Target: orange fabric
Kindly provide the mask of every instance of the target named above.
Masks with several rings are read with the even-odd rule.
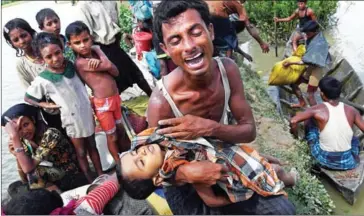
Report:
[[[121,111],[121,99],[119,95],[115,95],[107,98],[97,98],[95,97],[93,98],[94,110],[101,127],[106,133],[115,131],[116,126],[115,128],[115,123],[121,123],[122,114]]]

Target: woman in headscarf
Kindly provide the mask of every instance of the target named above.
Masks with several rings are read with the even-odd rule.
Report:
[[[23,182],[27,182],[30,189],[47,187],[54,185],[58,187],[52,187],[63,191],[71,189],[87,183],[85,177],[80,173],[77,164],[75,152],[67,137],[62,134],[57,128],[49,128],[44,121],[39,108],[23,103],[15,105],[7,110],[1,117],[1,124],[5,129],[12,141],[12,146],[8,146],[10,151],[16,157],[18,165],[18,170]]]

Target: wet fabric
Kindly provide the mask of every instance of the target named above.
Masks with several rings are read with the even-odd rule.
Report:
[[[354,136],[351,142],[352,147],[350,150],[342,152],[329,152],[325,151],[320,148],[320,143],[319,139],[320,133],[319,128],[314,124],[309,124],[306,129],[306,134],[305,138],[308,142],[310,146],[311,153],[314,158],[320,165],[331,169],[340,170],[347,170],[354,169],[359,163],[358,159],[360,147],[360,143],[358,138]]]
[[[319,32],[315,37],[310,40],[307,41],[306,50],[306,52],[302,59],[305,64],[309,64],[320,67],[325,67],[329,64],[331,60],[329,52],[329,45],[324,36],[322,32]]]
[[[192,161],[199,161],[208,160],[212,162],[226,165],[229,170],[228,174],[230,179],[229,183],[218,182],[218,184],[227,194],[231,202],[239,202],[249,199],[255,192],[263,196],[268,196],[286,194],[283,190],[284,184],[278,178],[272,166],[264,158],[260,156],[258,152],[246,145],[237,145],[224,142],[218,140],[208,139],[206,144],[201,144],[198,139],[189,142],[178,140],[164,136],[155,133],[155,129],[151,128],[144,131],[132,140],[131,147],[136,148],[144,145],[153,144],[158,144],[166,149],[166,155],[162,166],[156,179],[157,182],[162,181],[164,186],[170,186],[173,179],[171,179],[174,175],[177,168],[183,164],[187,164]],[[207,147],[209,145],[212,147]]]

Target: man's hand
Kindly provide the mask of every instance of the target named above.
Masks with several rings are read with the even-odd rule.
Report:
[[[88,59],[88,65],[89,69],[93,70],[97,68],[98,68],[98,67],[101,62],[99,59],[90,58],[92,59]]]
[[[264,42],[260,44],[260,46],[262,50],[263,53],[268,53],[269,51],[269,45],[266,43]]]
[[[244,53],[243,57],[245,58],[250,62],[254,61],[253,60],[252,56],[248,55],[250,54]]]
[[[283,63],[283,67],[287,67],[291,65],[290,62],[287,61]]]
[[[279,22],[279,18],[277,17],[272,18],[274,19],[274,22]]]
[[[227,182],[227,176],[228,168],[224,165],[213,163],[209,161],[193,161],[193,162],[181,166],[177,169],[176,178],[176,183],[182,182],[186,182],[192,184],[202,184],[208,186],[216,185],[217,181],[222,181]]]
[[[214,121],[191,115],[187,115],[182,117],[171,119],[161,120],[157,123],[162,126],[168,126],[165,128],[157,130],[157,133],[168,136],[178,139],[182,139],[189,140],[198,138],[204,136],[211,136],[215,128],[217,127],[218,123]]]

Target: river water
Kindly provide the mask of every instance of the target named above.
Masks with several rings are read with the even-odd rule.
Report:
[[[339,22],[335,28],[325,32],[325,34],[330,44],[334,44],[336,49],[349,61],[357,73],[364,78],[364,16],[364,2],[340,2],[338,10],[336,14],[339,18]],[[35,18],[36,12],[43,8],[48,7],[54,9],[60,17],[62,22],[62,32],[70,22],[74,21],[77,15],[74,7],[69,3],[55,4],[54,1],[32,1],[2,9],[2,28],[8,20],[17,17],[23,18],[29,22],[34,29],[38,30]],[[2,63],[1,67],[2,71],[1,94],[1,103],[2,112],[10,106],[23,101],[24,90],[20,85],[18,78],[15,74],[15,63],[16,59],[14,50],[7,45],[2,36],[1,53]],[[260,49],[255,41],[251,41],[250,37],[243,33],[240,37],[240,42],[244,42],[241,46],[243,50],[247,51],[253,56],[254,60],[252,68],[259,71],[263,71],[263,74],[267,74],[274,63],[281,60],[283,53],[283,47],[279,47],[279,58],[275,57],[274,47],[272,45],[270,54],[262,54]],[[1,192],[4,197],[7,186],[12,182],[19,179],[16,169],[14,157],[8,153],[7,144],[8,137],[2,129],[1,162],[1,184],[2,182]],[[353,206],[348,205],[340,196],[331,185],[324,181],[325,186],[334,200],[337,207],[334,213],[341,214],[364,214],[364,192],[361,193],[357,203]]]
[[[330,45],[332,47],[348,60],[348,61],[363,81],[364,81],[364,2],[358,1],[344,2],[346,1],[340,1],[336,14],[334,16],[338,18],[338,22],[336,26],[329,30],[324,31],[324,34]],[[263,54],[257,42],[253,39],[244,31],[239,37],[240,46],[243,50],[248,52],[253,58],[253,63],[250,64],[253,69],[257,71],[265,78],[269,75],[270,71],[275,62],[282,60],[284,49],[282,46],[278,47],[278,57],[275,56],[274,44],[271,48],[271,51],[267,54]],[[349,205],[326,179],[321,179],[324,185],[336,205],[335,214],[340,214],[364,215],[364,186],[358,197],[358,199],[354,206]]]

